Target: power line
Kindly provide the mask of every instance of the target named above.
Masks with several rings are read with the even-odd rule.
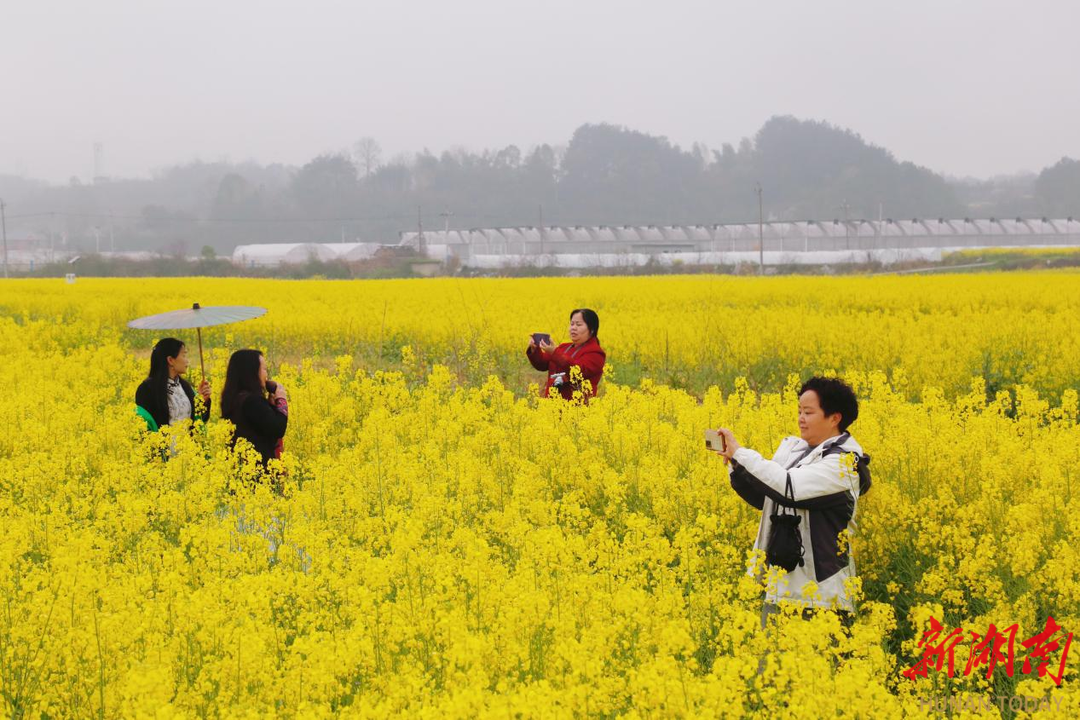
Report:
[[[132,220],[160,223],[168,222],[179,223],[305,223],[325,222],[330,223],[379,221],[384,220],[410,220],[416,217],[412,214],[405,214],[339,217],[318,217],[232,218],[153,217],[111,213],[77,213],[51,211],[47,212],[27,213],[7,216],[11,219],[21,219],[47,217],[80,218],[85,219],[109,219]],[[480,213],[450,213],[456,217],[480,219],[505,219],[515,217],[510,215],[496,215]],[[430,218],[445,217],[444,213],[426,215]]]
[[[27,213],[9,216],[13,218],[56,217],[94,219],[113,219],[134,220],[151,222],[202,223],[251,223],[314,222],[360,222],[364,221],[406,219],[412,215],[397,215],[312,218],[308,217],[298,218],[293,217],[283,218],[201,218],[179,217],[150,217],[143,215],[134,215],[99,213],[40,212],[38,213]]]

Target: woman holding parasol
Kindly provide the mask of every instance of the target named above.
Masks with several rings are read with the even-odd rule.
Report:
[[[197,390],[202,400],[202,410],[196,415],[195,393],[191,385],[183,376],[188,366],[186,344],[175,338],[164,338],[157,342],[151,354],[149,375],[136,390],[135,402],[151,416],[158,427],[174,424],[184,420],[200,419],[204,422],[209,420],[211,403],[209,382],[204,377]]]
[[[143,409],[143,416],[149,415],[153,422],[147,421],[151,430],[184,419],[197,419],[208,420],[210,411],[210,387],[207,381],[203,359],[201,328],[237,322],[262,316],[267,309],[259,307],[233,306],[201,307],[199,303],[194,303],[191,308],[139,318],[128,323],[129,327],[140,329],[196,329],[199,345],[199,353],[202,376],[199,389],[203,402],[203,409],[196,418],[195,393],[183,375],[188,366],[186,345],[176,338],[165,338],[157,343],[151,356],[151,367],[149,375],[136,392],[136,406]]]

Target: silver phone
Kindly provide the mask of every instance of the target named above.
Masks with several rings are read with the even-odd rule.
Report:
[[[715,430],[707,429],[704,431],[705,437],[705,444],[708,449],[718,452],[724,452],[726,449],[726,441],[725,437]]]

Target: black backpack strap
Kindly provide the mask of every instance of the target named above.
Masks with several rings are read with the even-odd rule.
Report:
[[[833,454],[840,454],[851,451],[844,450],[841,446],[851,437],[849,433],[845,432],[823,450],[820,456],[823,458]]]
[[[822,458],[835,454],[844,454],[850,452],[856,455],[855,469],[859,477],[860,483],[860,495],[866,494],[871,486],[871,477],[869,467],[871,459],[869,455],[846,450],[841,447],[844,442],[850,438],[850,434],[845,432],[832,443],[824,449],[821,455]]]
[[[834,454],[844,454],[850,452],[856,456],[855,463],[855,469],[858,475],[860,483],[860,495],[864,495],[870,489],[871,483],[871,477],[869,466],[871,459],[869,455],[857,453],[853,451],[844,450],[841,446],[851,435],[845,433],[828,447],[824,449],[821,456],[822,458]]]

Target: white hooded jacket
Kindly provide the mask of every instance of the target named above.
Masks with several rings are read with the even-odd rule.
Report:
[[[841,543],[839,536],[845,530],[854,535],[857,499],[870,488],[869,460],[858,443],[846,432],[822,442],[812,450],[804,440],[791,436],[783,438],[771,461],[765,459],[757,452],[741,446],[734,454],[730,472],[731,485],[742,498],[763,512],[754,548],[765,552],[771,526],[771,515],[780,511],[780,505],[794,509],[801,518],[799,525],[804,551],[804,563],[786,575],[778,587],[767,590],[766,601],[774,603],[784,601],[809,606],[854,610],[844,582],[857,573],[846,542]],[[790,474],[794,503],[785,496],[786,480]],[[817,584],[817,593],[812,595],[803,591],[809,581]],[[858,464],[852,462],[851,453]]]

